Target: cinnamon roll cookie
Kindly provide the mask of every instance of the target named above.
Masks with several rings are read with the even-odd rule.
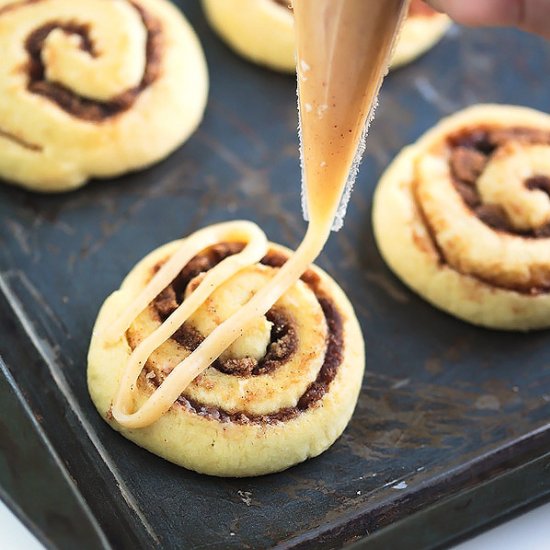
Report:
[[[460,318],[485,327],[514,330],[526,330],[550,327],[550,116],[527,108],[495,105],[481,105],[469,108],[444,120],[396,158],[381,179],[375,195],[373,216],[375,234],[381,253],[391,268],[404,282],[434,305]]]
[[[195,471],[218,476],[253,476],[279,471],[323,452],[340,436],[351,416],[360,390],[364,367],[363,338],[351,305],[338,285],[321,269],[313,266],[264,313],[259,306],[249,318],[227,325],[244,312],[245,305],[272,279],[289,257],[290,251],[267,241],[259,228],[249,222],[232,222],[208,227],[183,240],[172,242],[152,252],[131,271],[119,289],[107,299],[98,317],[89,351],[88,383],[91,396],[102,417],[127,438],[165,459]],[[210,342],[216,338],[222,343],[216,352]]]
[[[296,67],[294,50],[295,46],[293,16],[290,8],[292,0],[203,0],[204,10],[211,25],[216,31],[233,49],[246,58],[256,63],[284,72],[294,72]],[[410,62],[430,48],[440,39],[451,24],[449,17],[439,13],[428,6],[421,0],[412,0],[407,19],[404,23],[391,66],[395,67]]]
[[[147,166],[163,158],[188,138],[202,118],[207,92],[207,70],[201,47],[192,29],[179,11],[168,0],[0,0],[0,49],[2,56],[0,67],[0,179],[39,191],[62,191],[81,186],[91,177],[105,178]]]

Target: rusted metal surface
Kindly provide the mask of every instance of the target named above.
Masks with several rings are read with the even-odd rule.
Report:
[[[520,488],[525,465],[544,456],[550,445],[550,345],[548,332],[513,334],[486,331],[465,324],[437,311],[407,290],[386,268],[373,243],[370,213],[372,193],[378,177],[396,153],[441,117],[471,103],[496,101],[522,104],[548,110],[550,103],[545,79],[550,61],[550,47],[541,40],[517,32],[453,29],[441,44],[419,61],[388,76],[343,231],[334,234],[319,263],[342,284],[356,308],[366,337],[367,373],[356,413],[343,437],[324,455],[280,474],[254,479],[232,480],[215,479],[188,472],[151,455],[116,434],[98,417],[86,391],[86,354],[92,326],[101,303],[134,264],[153,248],[213,222],[236,218],[258,221],[272,240],[295,247],[305,230],[299,210],[299,169],[296,134],[295,84],[292,79],[248,64],[229,51],[209,30],[197,1],[181,3],[203,41],[210,68],[211,94],[204,124],[188,143],[157,167],[110,182],[95,182],[77,192],[56,196],[37,196],[4,185],[0,189],[0,304],[2,308],[0,353],[49,439],[110,542],[118,548],[151,546],[196,548],[337,547],[378,531],[395,521],[417,517],[445,499],[476,489],[514,471]],[[475,515],[478,526],[512,507],[510,503],[489,507],[485,518],[467,499],[450,512],[449,528],[435,542],[449,539],[454,525]],[[545,480],[533,487],[532,499],[550,492]],[[519,490],[512,497],[514,506],[530,500]]]
[[[51,529],[55,530],[55,539],[57,547],[70,548],[78,539],[80,549],[106,548],[109,544],[88,507],[66,473],[54,450],[50,447],[40,427],[40,418],[33,418],[32,412],[27,409],[24,398],[15,384],[12,377],[0,358],[0,497],[8,502],[10,506],[44,544],[49,544]]]

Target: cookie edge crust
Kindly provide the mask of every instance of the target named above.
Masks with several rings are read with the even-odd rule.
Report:
[[[375,191],[373,203],[373,226],[376,242],[383,258],[393,272],[410,288],[436,307],[467,322],[493,329],[525,331],[550,327],[550,293],[530,295],[492,286],[473,277],[459,273],[448,265],[441,265],[419,213],[411,189],[416,158],[428,150],[445,136],[470,126],[491,125],[502,127],[518,126],[550,129],[550,116],[530,108],[510,105],[485,104],[467,108],[443,119],[419,138],[417,142],[402,150],[383,174]]]
[[[320,268],[312,266],[313,271],[320,276],[322,283],[336,303],[343,318],[345,355],[328,392],[315,406],[289,421],[269,425],[222,423],[199,416],[176,405],[151,426],[141,429],[125,429],[109,418],[109,411],[122,369],[130,351],[125,340],[109,347],[104,347],[100,334],[145,280],[151,267],[176,249],[182,241],[174,241],[155,250],[136,265],[125,279],[120,289],[114,292],[103,304],[94,328],[88,356],[88,387],[91,398],[100,414],[113,428],[138,445],[165,459],[196,472],[225,477],[244,477],[261,475],[280,471],[320,454],[331,446],[345,429],[353,413],[361,387],[365,365],[363,336],[351,304],[339,286]],[[290,254],[290,250],[270,242],[270,249]]]

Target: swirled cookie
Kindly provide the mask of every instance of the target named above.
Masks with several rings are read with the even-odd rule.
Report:
[[[144,341],[192,297],[222,263],[244,253],[244,243],[239,239],[211,244],[192,258],[165,289],[136,317],[120,340],[110,344],[105,334],[120,318],[128,304],[175,255],[185,241],[175,241],[152,252],[131,271],[119,290],[107,299],[98,317],[89,353],[88,382],[91,396],[100,414],[127,438],[170,461],[198,472],[221,476],[250,476],[279,471],[323,452],[339,437],[351,417],[360,389],[364,366],[363,338],[351,305],[338,285],[323,271],[313,266],[284,294],[266,314],[253,319],[237,339],[178,395],[163,414],[151,424],[132,418],[135,414],[120,414],[121,423],[117,422],[116,399],[129,357]],[[144,411],[143,403],[165,384],[168,376],[228,318],[241,310],[256,292],[270,281],[289,257],[290,250],[265,242],[265,250],[259,249],[259,261],[238,270],[211,294],[193,314],[142,363],[138,361],[133,409]]]
[[[1,0],[0,5],[0,49],[2,56],[0,67],[0,179],[39,191],[62,191],[78,187],[92,177],[105,178],[147,166],[163,158],[183,142],[196,129],[204,110],[208,86],[205,60],[197,37],[180,12],[166,0]]]
[[[294,50],[295,46],[293,17],[290,8],[291,0],[203,0],[204,10],[211,25],[222,38],[237,52],[251,61],[284,72],[294,72],[296,67]],[[434,45],[443,35],[450,25],[450,19],[445,15],[437,12],[428,6],[421,0],[411,0],[408,17],[404,24],[393,58],[392,67],[400,66],[413,60]]]
[[[469,108],[442,121],[415,144],[405,149],[394,161],[383,176],[376,191],[373,212],[374,230],[381,253],[390,267],[404,282],[434,305],[467,321],[487,327],[514,330],[526,330],[550,327],[550,116],[527,108],[495,105],[481,105]]]

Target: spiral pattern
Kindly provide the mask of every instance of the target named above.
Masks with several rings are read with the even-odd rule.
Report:
[[[437,305],[469,320],[498,328],[537,328],[549,325],[550,255],[550,116],[527,109],[504,106],[478,106],[457,114],[442,122],[396,159],[380,183],[375,204],[374,218],[378,241],[383,254],[390,265],[405,281]],[[406,242],[411,248],[407,267],[399,257]],[[389,217],[392,207],[397,214],[392,221]]]
[[[263,317],[259,319],[205,372],[194,380],[181,396],[179,403],[197,413],[228,421],[268,423],[289,420],[311,407],[328,391],[343,357],[342,317],[332,300],[318,288],[319,278],[310,271]],[[214,293],[189,320],[174,334],[172,338],[153,354],[142,373],[141,381],[154,386],[160,385],[172,368],[189,355],[216,326],[229,317],[272,277],[274,271],[286,261],[286,255],[272,249],[260,264],[242,271]],[[175,310],[200,276],[211,269],[224,258],[240,251],[242,245],[235,243],[224,243],[209,249],[193,259],[168,288],[154,300],[150,308],[140,315],[127,334],[129,345],[133,350],[139,343],[143,335],[151,332]]]
[[[117,398],[128,370],[129,360],[151,335],[167,324],[224,263],[244,252],[246,244],[238,240],[225,240],[208,246],[192,258],[172,281],[129,325],[123,338],[114,341],[109,338],[110,327],[120,321],[128,307],[182,249],[182,241],[171,243],[153,252],[134,268],[118,291],[108,298],[99,315],[90,347],[88,369],[88,385],[93,401],[103,417],[125,436],[155,453],[187,468],[214,475],[231,476],[258,475],[281,470],[326,450],[343,431],[352,414],[360,389],[364,366],[362,335],[351,306],[342,291],[323,271],[313,266],[283,295],[265,315],[252,318],[240,335],[222,354],[187,385],[169,408],[152,423],[137,426],[132,420],[133,411],[142,411],[191,355],[226,319],[230,318],[273,278],[290,256],[290,251],[272,243],[268,244],[263,258],[241,268],[213,290],[187,320],[136,367],[142,372],[135,378],[132,373],[132,400],[119,416]]]
[[[194,33],[180,13],[166,0],[83,0],[76,2],[69,0],[4,0],[0,5],[0,48],[3,53],[0,76],[0,175],[5,179],[37,190],[52,191],[69,189],[80,185],[91,177],[110,177],[157,161],[179,145],[194,129],[202,116],[206,97],[207,79],[204,57]]]

